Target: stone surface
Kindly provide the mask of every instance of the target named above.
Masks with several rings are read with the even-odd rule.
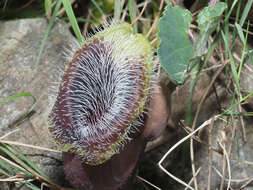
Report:
[[[19,130],[4,139],[53,149],[57,149],[55,144],[51,139],[47,127],[47,116],[51,108],[53,100],[54,88],[59,81],[59,75],[63,70],[66,63],[64,52],[70,48],[70,44],[76,40],[70,32],[67,24],[58,20],[55,24],[48,39],[37,70],[35,68],[35,62],[40,48],[41,42],[46,30],[48,22],[44,19],[26,19],[0,23],[0,101],[9,96],[17,93],[26,92],[30,92],[36,99],[36,104],[31,115],[20,125],[17,126],[16,123],[29,109],[33,102],[31,97],[23,97],[12,100],[0,106],[0,137],[15,129]],[[43,151],[35,149],[21,147],[22,152],[30,155],[31,160],[38,164],[49,176],[52,180],[62,184],[63,171],[61,161],[61,154]]]
[[[242,179],[253,178],[253,169],[252,165],[253,161],[253,137],[252,118],[246,117],[244,120],[245,128],[246,130],[247,142],[244,142],[242,136],[242,130],[240,120],[237,118],[235,118],[234,126],[236,129],[236,135],[235,140],[232,141],[232,126],[231,121],[229,122],[222,120],[217,121],[214,123],[213,130],[211,137],[212,141],[212,147],[222,152],[220,146],[218,145],[219,139],[224,134],[223,139],[226,146],[227,153],[232,142],[232,145],[230,163],[231,177],[232,181],[231,186],[233,189],[237,189],[247,182]],[[195,164],[196,168],[202,167],[202,168],[197,178],[199,187],[201,189],[206,189],[208,182],[208,165],[208,150],[205,146],[201,146],[196,152],[195,157]],[[213,151],[212,150],[211,163],[213,167],[211,170],[212,174],[211,183],[211,189],[219,188],[221,181],[221,177],[219,176],[214,168],[216,168],[222,174],[223,160],[223,154]],[[202,136],[202,139],[208,144],[208,134]],[[228,180],[228,173],[227,168],[225,174]],[[227,183],[226,181],[224,187],[226,187]],[[233,180],[238,180],[234,182]]]
[[[253,78],[253,62],[249,62],[252,60],[248,60],[244,65],[244,66],[241,73],[240,82],[240,86],[242,94],[244,97],[253,92],[253,82],[252,84]],[[253,110],[253,94],[252,96],[248,97],[243,104],[244,109],[249,112]],[[253,60],[253,57],[252,58]]]

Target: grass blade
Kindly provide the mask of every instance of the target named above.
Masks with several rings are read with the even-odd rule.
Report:
[[[6,148],[2,146],[0,146],[0,150],[1,150],[8,156],[16,162],[17,164],[13,164],[14,168],[18,163],[19,166],[22,166],[18,168],[21,169],[21,167],[24,169],[22,169],[28,176],[30,175],[31,177],[30,169],[26,164],[13,153],[9,150]],[[3,161],[3,158],[2,159]]]
[[[35,70],[37,70],[40,59],[46,44],[46,42],[50,33],[51,30],[53,26],[54,22],[56,18],[56,15],[60,8],[62,1],[63,0],[58,0],[56,5],[52,16],[49,22],[48,26],[46,30],[46,32],[42,40],[38,56],[37,57],[35,64]]]
[[[23,93],[18,93],[7,97],[3,99],[0,103],[0,105],[1,105],[8,102],[9,101],[10,101],[16,98],[23,97],[32,97],[34,102],[35,100],[36,102],[36,99],[31,93],[27,92],[21,92]]]
[[[25,156],[17,149],[11,146],[7,145],[9,149],[12,149],[16,154],[17,152],[17,156],[21,159],[30,167],[36,172],[45,178],[47,178],[47,177],[44,172],[43,172],[31,161]]]
[[[244,26],[243,25],[248,15],[252,5],[253,1],[252,0],[248,0],[246,6],[245,6],[241,17],[240,22],[239,21],[240,26]]]
[[[19,170],[15,168],[5,160],[1,159],[1,156],[0,158],[0,170],[1,168],[0,174],[2,174],[8,177],[15,175]]]
[[[249,27],[249,23],[248,21],[247,30],[247,31],[245,39],[244,38],[243,32],[242,34],[241,32],[242,38],[240,35],[241,40],[244,40],[242,41],[244,45],[243,47],[243,50],[241,58],[241,60],[238,71],[238,77],[240,80],[240,75],[244,62],[245,56],[247,49],[247,43],[248,33]]]
[[[51,14],[51,12],[52,0],[44,0],[44,4],[46,16],[50,16]]]
[[[131,23],[134,21],[137,15],[136,14],[136,4],[134,0],[128,0],[128,6],[129,12]],[[133,25],[133,29],[134,33],[137,33],[137,22]]]
[[[192,120],[192,102],[194,90],[198,80],[200,76],[202,71],[210,57],[220,41],[220,40],[219,36],[211,45],[208,49],[208,51],[205,57],[204,63],[200,65],[198,70],[196,74],[194,76],[193,80],[191,81],[190,88],[190,95],[189,97],[187,106],[186,111],[185,121],[187,125],[191,126]]]
[[[122,0],[115,0],[114,3],[114,19],[116,20],[120,20],[121,10],[121,6],[120,1]]]
[[[226,15],[224,22],[227,22],[234,8],[237,3],[238,0],[234,0],[232,5],[229,11]]]
[[[32,111],[35,105],[36,101],[36,99],[31,93],[27,92],[21,92],[23,93],[18,93],[8,97],[4,98],[0,103],[0,105],[1,105],[16,98],[23,97],[32,97],[33,101],[33,102],[29,109],[16,123],[16,125],[18,125],[23,122],[26,118]]]
[[[235,24],[236,28],[239,36],[243,44],[245,40],[244,37],[243,31],[241,25],[240,25],[236,23]]]
[[[77,21],[72,8],[71,4],[69,0],[63,0],[63,4],[66,11],[68,17],[73,29],[76,36],[79,42],[82,43],[84,42],[84,39],[79,28]]]
[[[228,54],[230,61],[231,68],[232,74],[233,77],[235,82],[237,93],[240,98],[242,97],[240,91],[239,80],[236,67],[234,59],[231,52],[227,38],[223,32],[224,31],[221,31],[223,39],[225,46],[226,51]]]
[[[105,15],[104,11],[103,11],[95,0],[91,0],[94,5],[100,13],[103,17]]]

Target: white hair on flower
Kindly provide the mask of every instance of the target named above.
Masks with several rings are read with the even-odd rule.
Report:
[[[54,107],[50,115],[50,130],[52,135],[61,146],[69,145],[83,157],[86,163],[93,164],[99,164],[119,151],[125,144],[131,140],[129,134],[137,131],[143,124],[143,114],[152,78],[152,55],[150,48],[144,47],[151,55],[145,56],[145,51],[141,49],[140,44],[136,36],[128,31],[128,25],[117,26],[117,23],[109,27],[115,27],[118,32],[113,35],[113,31],[102,30],[97,34],[86,41],[82,47],[78,49],[70,63],[66,68],[60,87],[59,93]],[[124,29],[118,29],[117,27],[125,27]]]

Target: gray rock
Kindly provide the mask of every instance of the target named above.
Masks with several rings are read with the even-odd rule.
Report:
[[[190,92],[190,84],[192,79],[190,77],[182,86],[178,86],[176,90],[173,93],[171,99],[172,119],[174,123],[178,123],[179,120],[185,119],[186,115],[187,105],[189,104]],[[207,120],[214,115],[214,114],[219,108],[219,106],[217,98],[215,94],[215,91],[211,88],[205,99],[204,103],[202,104],[198,119],[196,126],[200,125],[202,123]],[[213,75],[205,72],[203,72],[200,77],[196,85],[195,89],[193,93],[192,104],[192,117],[196,116],[195,115],[201,99],[209,86],[210,83],[212,79]],[[223,100],[227,98],[227,95],[222,85],[216,83],[215,85],[216,89],[217,96],[219,96],[220,100]]]
[[[253,136],[252,119],[248,118],[245,118],[244,121],[247,137],[247,142],[243,142],[241,126],[240,120],[236,117],[234,124],[236,128],[236,137],[232,140],[232,124],[220,120],[215,122],[214,124],[212,136],[212,147],[222,152],[222,150],[218,144],[220,138],[223,133],[223,141],[226,146],[226,150],[229,151],[230,144],[232,143],[230,162],[231,178],[232,179],[231,187],[237,189],[247,182],[242,179],[253,178],[253,169],[252,165],[253,161]],[[196,152],[195,157],[195,162],[196,168],[201,167],[202,168],[197,178],[200,189],[206,189],[208,180],[208,165],[208,150],[205,146],[201,146]],[[211,189],[219,188],[221,182],[221,178],[217,172],[218,171],[222,174],[223,160],[223,154],[213,151],[212,152],[211,163],[213,167],[212,168]],[[202,137],[205,142],[208,143],[208,136],[207,134]],[[225,174],[228,180],[228,173],[227,168]],[[225,188],[227,184],[227,181],[225,181]]]
[[[25,19],[0,23],[0,101],[9,96],[17,93],[26,92],[30,92],[36,99],[36,104],[31,115],[20,125],[17,126],[16,123],[29,109],[33,102],[32,97],[23,97],[12,100],[0,106],[0,136],[1,136],[15,129],[19,130],[4,139],[53,149],[57,149],[56,144],[52,141],[47,128],[47,116],[51,108],[55,92],[51,90],[59,83],[60,77],[59,77],[65,66],[66,60],[64,53],[66,50],[71,49],[71,43],[75,44],[76,40],[69,31],[68,25],[61,21],[57,20],[49,36],[37,70],[35,68],[35,63],[40,47],[44,35],[48,24],[45,19]],[[22,152],[30,155],[31,160],[38,164],[52,180],[58,183],[62,184],[63,170],[60,165],[55,159],[61,160],[61,154],[49,152],[45,152],[35,149],[21,147]]]
[[[241,91],[243,96],[245,96],[253,92],[253,82],[252,84],[253,78],[253,61],[251,64],[250,60],[251,62],[250,58],[244,65],[244,66],[241,73],[240,81],[240,85]],[[253,96],[251,96],[247,98],[244,103],[244,107],[246,110],[247,111],[253,110]]]

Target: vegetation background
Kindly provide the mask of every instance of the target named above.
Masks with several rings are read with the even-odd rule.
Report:
[[[155,61],[159,62],[172,84],[177,86],[173,96],[180,94],[175,100],[182,102],[172,102],[172,115],[168,123],[168,128],[158,140],[148,145],[144,158],[140,163],[138,175],[140,189],[174,189],[183,188],[182,183],[186,188],[195,189],[202,189],[203,179],[198,180],[197,176],[202,169],[207,171],[206,180],[204,189],[241,189],[249,187],[253,189],[253,174],[247,177],[243,176],[239,179],[232,179],[231,173],[241,173],[230,166],[232,162],[236,165],[242,164],[252,168],[253,160],[242,160],[239,155],[232,152],[239,152],[239,142],[247,143],[253,135],[247,130],[252,128],[253,104],[252,98],[253,92],[251,86],[240,86],[245,78],[241,78],[245,73],[250,76],[248,80],[252,80],[253,72],[253,51],[251,47],[253,31],[253,17],[252,0],[236,0],[232,1],[206,0],[147,0],[143,1],[125,0],[23,0],[16,1],[12,0],[1,0],[0,5],[0,18],[2,23],[11,20],[37,17],[47,19],[48,25],[34,64],[35,71],[38,66],[50,33],[57,18],[69,23],[69,29],[81,44],[84,40],[83,36],[94,32],[93,28],[99,27],[109,20],[114,19],[132,23],[135,32],[141,33],[149,39],[155,51]],[[30,158],[22,153],[23,146],[39,149],[43,151],[54,151],[46,148],[3,140],[11,133],[1,134],[0,143],[0,182],[6,182],[8,189],[25,186],[31,189],[62,189],[66,188],[57,184],[44,173],[42,168],[38,168],[35,163],[31,162]],[[21,97],[29,97],[33,99],[33,104],[30,108],[14,125],[18,126],[32,113],[37,98],[28,92],[18,92],[6,98],[0,94],[0,106]],[[216,103],[219,108],[212,112],[212,116],[208,118],[202,117],[201,112],[207,112],[211,110],[208,103],[211,91],[216,93]],[[226,104],[225,106],[216,91],[219,84],[226,93]],[[209,152],[201,157],[202,162],[196,163],[197,153],[202,147]],[[215,154],[219,155],[221,169],[211,164]],[[212,180],[213,176],[219,174],[217,186],[213,187]],[[223,123],[221,130],[215,133],[215,127],[219,122]],[[183,47],[178,54],[169,52],[170,49],[174,50]],[[205,79],[206,72],[209,78],[207,83],[201,83]],[[198,132],[205,128],[205,136]],[[208,163],[205,169],[200,166],[204,163]],[[202,84],[206,88],[201,88]],[[187,93],[181,89],[186,89]]]

